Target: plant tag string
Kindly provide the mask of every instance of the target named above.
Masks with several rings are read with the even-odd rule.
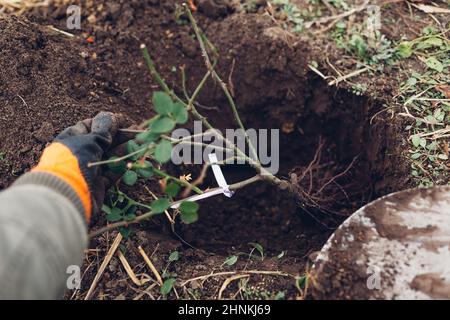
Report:
[[[192,196],[175,203],[171,207],[172,209],[176,209],[180,206],[182,202],[186,201],[190,201],[194,202],[211,197],[216,195],[223,194],[227,197],[231,198],[234,194],[234,192],[230,190],[222,171],[220,165],[217,164],[218,160],[215,152],[208,155],[214,175],[217,182],[219,186],[219,188],[206,192],[202,194]]]

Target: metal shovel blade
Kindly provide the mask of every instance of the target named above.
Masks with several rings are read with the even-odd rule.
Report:
[[[329,239],[318,255],[312,268],[313,284],[312,295],[318,299],[450,299],[450,185],[426,189],[413,189],[390,194],[367,205],[356,212],[345,221]]]

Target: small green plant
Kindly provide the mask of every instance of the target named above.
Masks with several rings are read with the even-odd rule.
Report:
[[[174,288],[176,282],[177,274],[173,272],[168,272],[169,268],[171,265],[179,260],[180,256],[178,251],[174,251],[170,253],[167,264],[163,271],[162,276],[164,280],[164,281],[160,289],[161,295],[166,296],[170,294],[170,293]]]
[[[422,32],[422,36],[410,41],[404,41],[399,44],[396,49],[396,52],[399,57],[405,59],[415,55],[430,69],[439,72],[443,72],[445,68],[445,62],[448,61],[448,53],[450,50],[450,42],[445,35],[440,33],[433,28],[427,27]]]
[[[414,182],[420,187],[428,187],[438,184],[442,184],[449,180],[448,160],[449,156],[448,135],[448,129],[450,125],[450,104],[448,100],[450,96],[449,84],[450,80],[449,68],[450,64],[450,58],[448,54],[450,50],[450,42],[445,35],[432,27],[427,27],[422,30],[422,35],[416,39],[401,42],[397,47],[397,55],[403,59],[417,59],[422,66],[419,71],[411,72],[407,80],[402,83],[396,100],[404,111],[399,114],[409,120],[405,130],[410,133],[409,146],[406,156],[411,164],[411,172]]]
[[[354,85],[353,85],[351,90],[353,94],[360,96],[362,96],[367,90],[367,86],[366,84],[358,83]]]
[[[302,12],[298,7],[289,0],[273,0],[273,4],[279,7],[282,12],[286,15],[288,23],[283,26],[288,29],[288,25],[289,24],[293,25],[292,30],[294,32],[299,32],[303,31],[304,27],[304,22],[305,22],[303,13]]]
[[[251,253],[250,251],[249,257],[251,258],[255,258],[257,257],[254,257],[254,253],[256,250],[259,254],[258,259],[263,260],[264,260],[264,250],[263,246],[258,243],[249,243],[249,244],[252,248]]]
[[[227,266],[231,266],[235,265],[238,260],[238,256],[236,255],[231,255],[233,256],[229,256],[224,262],[222,266],[226,265]]]
[[[343,49],[364,63],[369,65],[381,71],[383,70],[384,65],[392,65],[396,60],[396,49],[391,41],[378,31],[372,34],[367,34],[361,30],[363,30],[364,25],[357,25],[347,32],[347,26],[345,22],[341,21],[337,23],[335,28],[331,35],[338,47]]]
[[[265,257],[264,250],[263,246],[258,243],[254,242],[248,244],[251,248],[251,249],[249,253],[243,252],[239,252],[235,254],[230,256],[226,259],[222,265],[223,266],[232,266],[236,264],[239,259],[240,256],[244,256],[248,258],[246,259],[251,259],[264,260]],[[254,255],[256,251],[258,254]]]

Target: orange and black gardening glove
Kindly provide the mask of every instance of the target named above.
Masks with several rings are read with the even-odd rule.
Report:
[[[107,185],[107,179],[101,175],[100,166],[90,164],[101,161],[104,154],[111,146],[118,130],[119,122],[118,116],[114,114],[106,112],[101,112],[92,119],[88,119],[80,122],[73,126],[66,129],[58,135],[53,143],[45,149],[39,163],[32,171],[34,173],[46,173],[57,177],[71,187],[77,194],[86,216],[86,219],[89,223],[92,212],[97,212],[103,202]]]

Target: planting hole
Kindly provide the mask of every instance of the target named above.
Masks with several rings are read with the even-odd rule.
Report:
[[[220,254],[225,254],[233,250],[245,250],[250,242],[256,242],[262,245],[267,252],[274,254],[287,250],[291,256],[303,257],[312,251],[319,250],[334,229],[347,217],[359,208],[378,196],[397,189],[396,181],[387,177],[386,170],[389,160],[385,155],[386,145],[390,140],[384,126],[379,124],[369,124],[371,118],[378,110],[377,104],[365,97],[355,95],[345,91],[330,90],[322,81],[312,78],[308,81],[311,89],[302,114],[291,124],[280,124],[280,171],[278,176],[291,180],[295,187],[294,194],[282,191],[262,181],[238,190],[233,198],[218,196],[202,202],[199,223],[180,227],[180,233],[186,241],[196,247]],[[254,173],[252,169],[242,165],[226,166],[223,170],[229,184],[251,177]],[[247,128],[272,128],[275,121],[262,112],[258,116],[246,117]],[[216,186],[216,182],[211,177],[204,185]],[[211,121],[224,121],[219,117],[210,114]],[[277,107],[274,102],[271,107]]]

